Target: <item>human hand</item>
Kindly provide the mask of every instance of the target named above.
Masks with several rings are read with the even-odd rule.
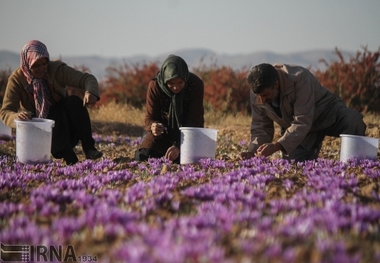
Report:
[[[264,143],[258,148],[256,153],[257,153],[258,156],[269,156],[278,151],[281,150],[281,144],[277,143]]]
[[[244,159],[248,159],[252,158],[255,154],[252,152],[242,152],[240,155],[241,158]]]
[[[151,126],[151,130],[153,135],[156,136],[162,135],[166,129],[166,127],[161,123],[152,123]]]
[[[165,155],[165,158],[169,159],[169,160],[173,161],[177,159],[180,153],[180,149],[177,147],[173,145],[174,146],[169,147]]]
[[[97,100],[97,97],[89,92],[85,92],[85,94],[83,100],[83,106],[85,106],[89,104],[96,104]]]
[[[21,111],[23,112],[19,112],[17,116],[17,119],[23,121],[31,120],[31,116],[32,117],[30,112],[26,111]]]

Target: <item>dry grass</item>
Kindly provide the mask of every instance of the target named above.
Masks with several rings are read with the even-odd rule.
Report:
[[[144,121],[145,109],[141,109],[135,108],[127,104],[120,104],[112,102],[105,106],[101,106],[98,108],[90,108],[89,111],[91,119],[95,121],[120,122],[136,125],[143,125]],[[213,110],[205,110],[205,126],[222,126],[226,125],[230,126],[249,125],[251,120],[250,116],[239,113],[235,113],[227,114]],[[367,114],[364,118],[365,122],[368,124],[380,123],[380,114]]]
[[[112,102],[107,105],[96,108],[89,108],[89,112],[92,124],[93,132],[100,134],[117,135],[126,135],[134,137],[141,136],[143,133],[144,118],[145,114],[144,110],[138,109],[126,104],[119,104]]]
[[[90,116],[92,121],[97,122],[110,122],[123,123],[131,125],[137,125],[144,126],[145,109],[138,109],[126,104],[119,104],[112,102],[107,105],[96,108],[90,108],[89,110]],[[237,113],[235,114],[227,114],[223,113],[213,110],[207,110],[205,113],[205,127],[222,127],[226,125],[235,127],[236,126],[242,126],[240,125],[249,126],[250,124],[250,116],[245,115]]]
[[[99,133],[122,134],[127,134],[131,136],[140,136],[144,125],[145,109],[138,109],[126,104],[119,104],[112,102],[106,106],[102,106],[98,108],[90,108],[89,111],[91,119],[94,124],[94,131]],[[216,128],[222,130],[234,130],[249,135],[251,116],[238,113],[227,114],[213,110],[205,110],[205,127]],[[367,125],[367,136],[380,138],[380,118],[379,114],[366,114],[364,120]]]
[[[112,102],[105,106],[101,106],[98,108],[89,108],[89,113],[92,121],[107,122],[118,122],[125,123],[133,125],[144,125],[144,117],[145,111],[133,107],[126,104],[119,104]]]

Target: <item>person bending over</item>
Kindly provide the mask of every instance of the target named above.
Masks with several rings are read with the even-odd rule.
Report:
[[[95,77],[90,74],[80,72],[60,61],[50,61],[49,54],[45,44],[37,40],[33,40],[26,43],[21,51],[20,67],[15,70],[11,75],[8,80],[0,113],[1,120],[8,126],[15,128],[14,120],[28,121],[32,118],[42,118],[54,120],[55,124],[52,133],[52,143],[51,152],[54,158],[61,159],[63,158],[67,164],[75,164],[79,160],[73,150],[80,140],[84,152],[87,159],[96,159],[102,157],[102,153],[95,148],[95,142],[92,136],[92,131],[90,119],[86,106],[88,104],[94,104],[100,99],[98,83]],[[66,86],[76,87],[85,91],[83,101],[76,95],[68,96]]]
[[[366,127],[361,114],[354,110],[347,108],[341,98],[324,87],[308,69],[297,65],[277,64],[273,65],[265,63],[254,66],[247,75],[247,82],[251,88],[250,99],[252,119],[251,124],[251,139],[247,152],[241,153],[241,157],[245,159],[258,155],[268,156],[278,151],[282,152],[284,158],[298,162],[317,158],[325,136],[332,136],[337,137],[341,134],[365,135]],[[276,142],[272,141],[274,137],[274,121],[281,127],[281,136]]]

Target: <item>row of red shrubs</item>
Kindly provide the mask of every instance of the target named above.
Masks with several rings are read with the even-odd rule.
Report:
[[[317,70],[313,72],[323,85],[343,98],[348,107],[355,109],[363,113],[371,112],[376,113],[380,113],[380,60],[379,62],[380,48],[375,52],[371,52],[364,46],[362,51],[358,51],[355,56],[350,57],[349,61],[345,60],[341,52],[337,49],[334,50],[339,59],[330,63],[323,59],[319,61],[326,66],[326,70]],[[199,66],[191,71],[196,74],[204,81],[205,87],[205,107],[227,113],[249,113],[249,88],[245,80],[248,69],[234,70],[227,66]],[[146,90],[148,82],[155,76],[159,69],[157,63],[129,65],[125,63],[118,66],[108,66],[105,80],[100,83],[102,97],[97,105],[104,105],[112,101],[119,103],[127,103],[135,107],[140,108],[144,107]],[[0,73],[0,99],[2,99],[7,80],[11,70],[2,70]],[[70,88],[70,94],[82,95],[78,90]],[[87,68],[83,67],[79,70],[87,71]]]

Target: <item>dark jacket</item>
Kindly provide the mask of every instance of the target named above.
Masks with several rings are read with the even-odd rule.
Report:
[[[278,141],[283,147],[287,154],[291,154],[300,143],[306,149],[310,148],[314,142],[315,137],[307,136],[313,132],[322,130],[330,126],[335,122],[337,109],[344,106],[342,99],[321,85],[314,75],[308,69],[298,66],[279,64],[274,65],[278,73],[280,88],[280,105],[281,117],[275,112],[269,103],[262,104],[258,96],[251,91],[252,122],[251,127],[251,142],[248,150],[254,153],[261,144],[272,142],[274,133],[274,122],[284,129],[284,133]]]
[[[139,148],[149,148],[161,153],[164,154],[169,147],[173,145],[180,147],[180,132],[179,127],[171,128],[168,124],[168,117],[169,107],[171,100],[169,96],[164,93],[157,83],[156,79],[150,81],[147,92],[146,99],[145,131],[147,133],[142,142]],[[182,127],[204,127],[204,109],[203,105],[204,87],[203,81],[193,73],[189,73],[189,78],[186,84],[186,88],[180,92],[185,92],[183,107],[182,123]],[[162,135],[154,137],[150,129],[153,122],[162,123],[168,131]]]

